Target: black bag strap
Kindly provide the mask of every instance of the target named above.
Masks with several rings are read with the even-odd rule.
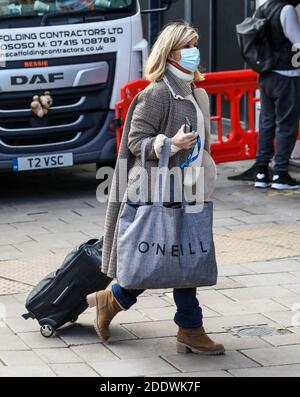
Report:
[[[269,22],[270,22],[274,15],[281,9],[286,5],[288,5],[288,3],[283,2],[277,3],[279,4],[274,5],[274,7],[270,13],[266,13],[267,10],[273,1],[273,0],[269,1],[268,1],[256,10],[255,15],[256,17],[258,12],[262,12],[265,19]]]

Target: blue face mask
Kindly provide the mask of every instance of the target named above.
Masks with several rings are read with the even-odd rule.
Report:
[[[181,50],[181,60],[177,62],[179,65],[188,70],[191,72],[195,72],[197,70],[200,63],[200,53],[199,49],[195,47],[190,47],[192,48],[185,48]]]

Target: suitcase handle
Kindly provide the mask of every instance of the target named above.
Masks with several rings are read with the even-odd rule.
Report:
[[[61,294],[51,303],[55,306],[61,303],[61,302],[65,297],[71,290],[72,288],[71,286],[67,286],[61,293]]]

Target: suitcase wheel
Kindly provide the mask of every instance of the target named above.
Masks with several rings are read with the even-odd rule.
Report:
[[[40,329],[40,332],[43,337],[47,337],[47,338],[52,336],[54,334],[55,330],[51,325],[46,323],[47,324],[42,325]]]

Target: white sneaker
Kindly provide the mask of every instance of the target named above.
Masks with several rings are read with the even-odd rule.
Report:
[[[271,184],[268,175],[265,173],[259,172],[256,174],[255,183],[255,187],[258,188],[266,188],[270,187]]]
[[[272,189],[279,190],[293,190],[300,189],[300,183],[294,179],[293,179],[288,173],[284,175],[280,175],[276,174],[273,176]]]

